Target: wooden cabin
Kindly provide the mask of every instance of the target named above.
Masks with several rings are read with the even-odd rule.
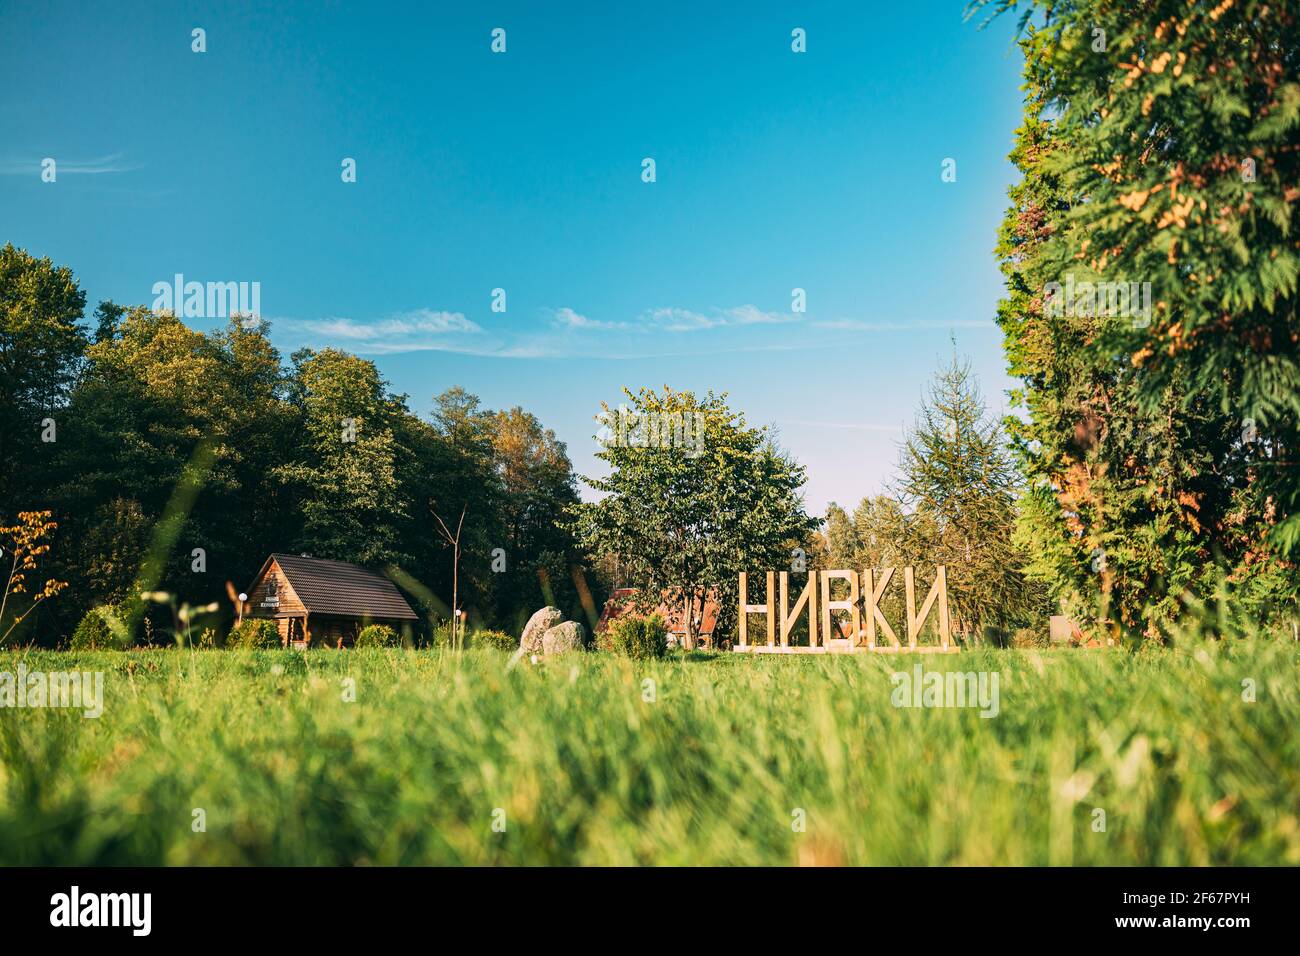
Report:
[[[368,624],[387,624],[400,633],[409,633],[419,618],[391,581],[376,572],[345,562],[276,553],[269,557],[246,592],[247,600],[242,609],[245,617],[275,619],[283,645],[304,648],[308,646],[344,647],[353,643],[361,629]]]

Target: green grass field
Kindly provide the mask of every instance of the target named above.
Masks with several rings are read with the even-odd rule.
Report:
[[[1000,713],[984,720],[975,709],[906,709],[892,706],[890,671],[914,667],[917,657],[758,658],[708,655],[643,663],[590,653],[508,668],[509,655],[492,651],[2,653],[0,670],[103,670],[105,711],[98,720],[67,710],[0,709],[0,864],[1300,864],[1300,650],[1293,643],[1258,643],[1154,651],[978,651],[920,662],[927,668],[999,672]],[[345,677],[355,680],[356,702],[345,702]],[[1255,682],[1255,702],[1242,700],[1245,679]],[[194,832],[195,809],[204,811],[206,831]]]

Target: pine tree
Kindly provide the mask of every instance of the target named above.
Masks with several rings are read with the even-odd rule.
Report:
[[[938,372],[915,425],[903,443],[899,467],[898,497],[911,510],[903,549],[924,564],[946,565],[955,628],[969,637],[980,635],[984,626],[1005,627],[1029,622],[1044,607],[1042,590],[1024,579],[1012,542],[1019,479],[999,423],[987,415],[982,396],[968,364],[955,358]]]

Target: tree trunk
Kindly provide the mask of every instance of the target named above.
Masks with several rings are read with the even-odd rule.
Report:
[[[685,598],[685,612],[683,646],[684,650],[694,650],[695,644],[693,630],[693,595],[689,591]]]

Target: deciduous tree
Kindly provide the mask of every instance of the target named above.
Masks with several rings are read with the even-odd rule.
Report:
[[[801,542],[819,523],[805,513],[801,490],[805,480],[805,469],[781,451],[764,428],[749,427],[743,415],[729,408],[725,395],[700,397],[666,388],[662,392],[625,390],[633,421],[657,423],[645,432],[649,440],[628,441],[620,428],[597,456],[611,467],[609,477],[584,479],[602,498],[573,508],[579,537],[594,553],[615,555],[627,576],[638,584],[643,605],[655,605],[663,596],[683,608],[689,629],[710,590],[716,591],[721,605],[720,633],[734,622],[739,573],[789,565],[792,546]],[[605,406],[606,420],[617,413]]]

